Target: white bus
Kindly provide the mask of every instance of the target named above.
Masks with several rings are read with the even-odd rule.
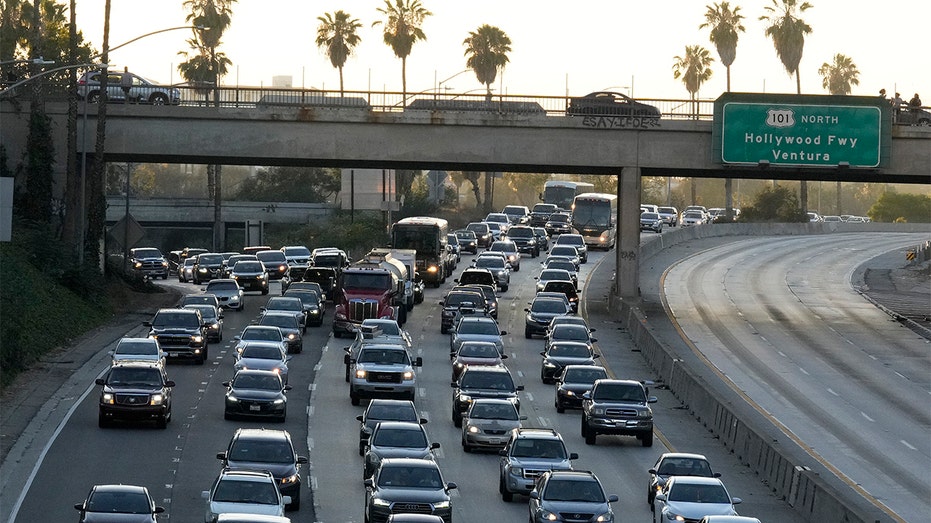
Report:
[[[576,196],[573,202],[572,227],[582,235],[587,245],[593,248],[602,248],[606,250],[613,248],[615,244],[616,232],[616,219],[618,207],[617,195],[601,193],[586,193]]]
[[[571,211],[571,206],[574,198],[580,194],[594,192],[594,185],[590,183],[567,181],[558,181],[554,180],[545,182],[544,189],[540,197],[544,203],[554,204],[561,209],[565,211]]]

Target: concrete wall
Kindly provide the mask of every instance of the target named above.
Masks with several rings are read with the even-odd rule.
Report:
[[[681,403],[744,464],[772,489],[773,494],[784,500],[808,521],[815,523],[871,523],[888,522],[893,520],[853,489],[829,480],[834,474],[815,461],[803,449],[788,438],[773,438],[772,433],[776,431],[772,424],[743,402],[716,391],[715,387],[682,363],[675,353],[661,342],[637,303],[614,298],[611,304],[619,322],[627,329],[647,362]],[[872,223],[862,224],[809,223],[805,224],[719,224],[681,228],[651,238],[640,247],[641,264],[665,248],[697,238],[723,236],[803,235],[862,231],[929,232],[929,224],[904,224]]]
[[[332,204],[318,204],[275,202],[228,202],[224,201],[221,210],[224,223],[244,223],[249,220],[257,220],[267,223],[283,223],[306,224],[331,215],[336,207]],[[214,210],[212,201],[205,199],[139,199],[131,198],[129,211],[136,221],[143,223],[147,222],[208,223],[213,223]],[[109,196],[107,200],[106,220],[113,223],[125,215],[125,198],[121,196]]]

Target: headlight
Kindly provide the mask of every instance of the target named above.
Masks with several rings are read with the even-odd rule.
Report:
[[[603,513],[605,514],[601,514],[594,520],[597,522],[610,522],[614,520],[613,515],[612,513]]]
[[[468,431],[469,433],[476,434],[480,433],[481,431],[478,427],[474,426],[469,426]]]
[[[666,512],[665,516],[667,520],[674,521],[685,521],[685,519],[683,516],[670,512]]]
[[[290,333],[289,335],[288,333],[288,338],[291,342],[292,341],[296,339],[296,335],[294,333]]]
[[[403,378],[405,380],[412,380],[414,377],[414,372],[412,371],[406,371],[405,373],[404,371]]]
[[[137,261],[134,264],[134,268],[137,269],[138,269],[142,268],[143,264],[141,262]]]
[[[366,371],[361,369],[357,369],[355,372],[355,377],[359,379],[364,379],[366,376]]]
[[[523,468],[521,467],[512,467],[510,470],[511,474],[518,476],[522,476],[523,474]]]
[[[168,267],[168,263],[167,261],[163,261],[162,260],[161,265],[163,268],[167,268]]]
[[[291,484],[295,482],[300,478],[297,474],[294,474],[286,477],[284,477],[280,480],[282,485],[286,485]]]
[[[162,405],[164,401],[164,397],[163,394],[158,393],[160,394],[153,394],[150,399],[150,405]]]
[[[258,280],[263,280],[267,278],[267,274],[263,273],[264,274],[259,274],[257,277]]]
[[[547,362],[544,362],[544,366],[548,368],[555,368],[558,366],[554,363],[549,361],[545,361]]]
[[[469,395],[463,394],[459,396],[460,403],[461,402],[470,402],[473,400],[472,399]]]
[[[605,414],[605,407],[596,407],[593,409],[593,413],[597,416],[601,416]]]
[[[643,419],[648,419],[652,418],[652,412],[648,410],[641,410],[643,411],[639,411],[637,417]]]
[[[103,393],[101,397],[101,402],[107,404],[114,404],[114,395],[111,393]]]
[[[566,396],[575,396],[575,394],[573,391],[569,390],[565,390],[563,391]]]
[[[195,335],[191,338],[194,343],[201,343],[203,340],[203,336],[201,335]]]
[[[391,504],[391,502],[380,498],[373,498],[372,500],[372,504],[376,506],[385,507],[389,507]]]
[[[283,399],[278,399],[273,402],[274,405],[280,405],[285,403],[285,400]]]
[[[447,501],[441,501],[434,503],[434,508],[437,509],[447,509],[450,507],[450,503],[447,499]]]
[[[240,401],[233,394],[229,394],[226,398],[227,402],[232,403],[237,403]]]
[[[438,272],[438,267],[436,266],[431,266],[426,270],[430,273],[434,273]]]

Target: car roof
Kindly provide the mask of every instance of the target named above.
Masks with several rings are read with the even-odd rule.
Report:
[[[147,493],[146,487],[133,485],[119,484],[102,484],[98,485],[94,485],[92,489],[96,492],[104,491],[111,492],[122,492],[143,493]]]
[[[376,426],[382,429],[403,430],[407,430],[421,432],[425,432],[423,425],[418,422],[402,421],[391,420],[389,421],[380,421]]]
[[[220,472],[222,479],[236,481],[252,481],[256,479],[267,479],[275,484],[274,478],[271,473],[272,472],[249,469],[240,469],[226,468]]]
[[[401,457],[394,457],[392,458],[386,458],[382,459],[381,464],[382,467],[389,466],[402,466],[424,468],[428,468],[439,469],[438,463],[430,459],[407,458]]]
[[[694,459],[698,459],[707,461],[707,459],[704,455],[700,454],[693,453],[673,452],[668,452],[662,454],[659,459],[675,458]]]
[[[562,480],[581,481],[590,481],[594,478],[597,482],[597,478],[592,471],[572,469],[573,470],[552,470],[548,471],[551,478],[555,476]]]
[[[522,438],[556,439],[562,440],[561,436],[555,429],[547,428],[525,427],[513,429],[517,437]]]
[[[719,478],[714,478],[695,476],[670,476],[669,482],[697,485],[719,485],[724,486],[723,481]]]
[[[291,437],[289,433],[284,430],[260,428],[238,428],[232,438],[244,439],[242,438],[269,440],[286,440],[290,441]],[[261,371],[267,373],[269,372],[273,373],[275,371]]]

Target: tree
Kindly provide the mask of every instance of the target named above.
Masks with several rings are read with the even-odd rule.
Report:
[[[372,27],[384,24],[383,40],[385,44],[392,48],[393,52],[402,62],[402,93],[406,100],[406,60],[410,53],[415,42],[427,39],[420,26],[426,17],[433,14],[429,11],[423,8],[419,0],[396,0],[393,5],[390,0],[385,0],[385,6],[376,10],[385,15],[386,19],[373,22]]]
[[[772,187],[767,187],[757,194],[752,205],[744,207],[740,216],[740,222],[772,222],[781,223],[808,222],[806,214],[799,206],[795,193],[784,186],[776,185]]]
[[[353,52],[355,47],[360,43],[361,39],[356,32],[361,26],[358,19],[351,19],[349,13],[339,10],[332,14],[328,13],[318,18],[320,24],[317,30],[316,45],[323,50],[328,57],[333,67],[338,68],[340,81],[340,93],[342,97],[344,91],[343,74],[343,68],[348,58]]]
[[[311,167],[271,167],[264,169],[259,169],[254,177],[247,178],[240,185],[238,192],[231,197],[232,200],[249,201],[298,202],[313,203],[323,203],[329,201],[333,195],[339,192],[341,188],[341,175],[339,169],[330,169]]]
[[[708,50],[699,45],[686,46],[684,56],[674,56],[673,74],[675,79],[681,78],[686,88],[690,94],[690,98],[695,104],[695,116],[697,119],[697,94],[701,85],[713,75],[709,65],[714,61]]]
[[[931,222],[931,196],[920,194],[900,194],[893,191],[885,191],[870,208],[867,213],[871,220],[881,222],[902,222],[925,223]]]
[[[850,95],[852,86],[859,85],[859,71],[852,59],[842,54],[838,53],[834,57],[833,63],[823,63],[818,72],[823,78],[822,85],[831,95]]]
[[[509,60],[507,55],[511,50],[511,40],[502,30],[496,27],[484,24],[475,31],[469,33],[469,37],[462,42],[466,47],[465,54],[468,58],[466,65],[475,72],[477,80],[486,87],[486,100],[491,101],[491,90],[490,85],[495,81],[498,71],[504,68]]]
[[[726,67],[727,83],[727,91],[731,92],[730,68],[736,57],[736,50],[739,32],[746,32],[741,22],[744,17],[739,13],[740,5],[731,10],[729,2],[725,1],[708,7],[705,16],[706,22],[701,24],[699,28],[711,27],[710,40],[715,46],[722,64]]]

